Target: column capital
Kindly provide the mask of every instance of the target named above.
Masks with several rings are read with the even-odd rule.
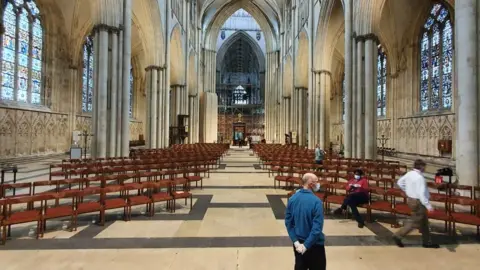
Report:
[[[164,69],[164,68],[165,67],[152,65],[147,67],[146,66],[145,71],[156,70],[158,71]]]
[[[193,98],[198,97],[198,93],[193,95],[188,95],[189,98]]]
[[[283,96],[283,100],[284,99],[290,100],[292,98],[289,96]]]
[[[185,85],[179,84],[174,84],[170,85],[170,87],[185,87]]]
[[[378,36],[377,37],[374,33],[370,33],[368,34],[356,36],[356,39],[355,37],[356,42],[365,42],[367,40],[371,40],[377,43],[378,44],[380,44]]]
[[[319,70],[319,73],[322,74],[322,73],[327,75],[330,76],[332,75],[330,71],[326,70]]]
[[[95,33],[99,32],[100,31],[105,31],[111,33],[117,34],[122,30],[121,27],[117,27],[111,26],[104,24],[98,24],[94,26],[92,32]]]

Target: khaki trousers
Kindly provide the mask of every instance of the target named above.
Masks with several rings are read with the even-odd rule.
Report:
[[[422,240],[424,244],[430,243],[430,238],[429,223],[427,213],[427,209],[421,203],[418,199],[408,198],[407,203],[412,211],[411,216],[407,220],[403,227],[394,235],[401,239],[411,232],[414,229],[419,229],[422,234]]]

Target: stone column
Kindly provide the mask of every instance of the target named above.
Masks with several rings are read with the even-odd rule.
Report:
[[[320,144],[321,136],[321,132],[320,119],[322,114],[321,111],[322,110],[321,105],[321,94],[322,90],[321,79],[321,75],[320,71],[317,71],[315,75],[316,79],[314,87],[318,90],[316,90],[317,96],[315,97],[316,99],[316,103],[317,105],[315,109],[315,134],[316,132],[315,141],[315,145]]]
[[[164,74],[165,68],[160,67],[156,70],[157,76],[157,81],[154,82],[157,84],[157,97],[156,104],[157,102],[156,109],[157,107],[156,114],[157,125],[156,136],[156,148],[164,148],[165,146],[163,132],[164,129],[168,129],[168,127],[165,127],[165,122],[164,120],[165,114],[164,110],[166,101],[165,103]]]
[[[158,114],[157,110],[158,98],[158,73],[159,67],[151,66],[146,69],[147,99],[146,98],[147,104],[147,147],[153,149],[157,148],[157,127],[158,119],[157,121]]]
[[[168,75],[169,70],[166,67],[163,71],[163,85],[162,83],[163,89],[163,107],[162,105],[163,110],[163,114],[162,116],[164,124],[163,135],[163,147],[169,147],[169,138],[170,118],[170,88],[169,84]]]
[[[298,96],[298,92],[297,88],[293,88],[292,93],[290,113],[290,131],[292,132],[296,132],[298,133],[297,119],[298,115],[297,108]]]
[[[118,68],[117,70],[118,62],[118,31],[112,31],[110,40],[112,41],[111,48],[111,55],[110,64],[111,68],[109,69],[111,73],[110,95],[109,102],[109,115],[108,119],[109,123],[109,142],[108,157],[115,157],[117,153],[116,152],[117,136],[116,132],[117,118],[117,107],[118,77]]]
[[[95,126],[94,139],[95,148],[94,157],[97,158],[103,158],[107,157],[107,108],[108,104],[107,101],[108,89],[107,91],[108,83],[108,31],[105,27],[101,26],[96,29],[95,40],[97,39],[98,49],[95,53],[96,58],[98,60],[95,66],[96,69],[95,74],[98,76],[94,79],[95,89],[94,87],[95,96],[93,112]]]
[[[124,0],[124,8],[123,21],[124,25],[123,52],[123,81],[122,104],[122,133],[121,150],[122,148],[121,156],[128,157],[129,155],[130,127],[129,129],[130,119],[129,113],[130,95],[130,83],[129,83],[131,63],[131,43],[132,21],[132,11],[131,0]]]
[[[317,105],[316,102],[316,89],[315,84],[316,72],[312,70],[311,72],[312,74],[312,79],[313,81],[312,86],[308,91],[308,109],[307,107],[308,113],[308,148],[310,149],[314,148],[316,139],[315,137],[316,133],[315,131],[316,125],[316,113],[315,113]]]
[[[117,78],[118,76],[117,83],[117,108],[116,117],[117,121],[116,126],[116,152],[115,156],[122,156],[122,123],[122,115],[123,83],[123,64],[124,66],[123,60],[124,56],[123,55],[123,30],[120,30],[118,37],[118,59]]]
[[[307,110],[308,102],[307,97],[308,89],[303,87],[302,86],[299,90],[298,115],[299,141],[299,145],[302,146],[306,146],[307,132]]]
[[[266,53],[266,65],[265,86],[265,117],[264,121],[265,125],[264,136],[267,141],[269,140],[269,135],[270,137],[269,131],[270,121],[270,107],[269,109],[270,101],[269,95],[270,93],[270,53]]]
[[[365,159],[365,150],[364,137],[365,133],[364,116],[365,111],[364,110],[365,105],[364,104],[365,78],[365,65],[364,56],[365,52],[364,43],[364,39],[358,36],[357,41],[357,52],[356,56],[357,58],[356,62],[357,66],[356,71],[356,90],[355,94],[356,98],[356,118],[355,120],[358,124],[354,135],[356,138],[356,153],[355,157],[361,159]]]
[[[373,36],[367,36],[365,43],[365,123],[365,159],[376,159],[376,147],[377,143],[376,136],[376,91],[377,87],[376,68],[376,60],[377,50],[376,41]]]
[[[352,87],[352,33],[352,0],[344,0],[345,14],[345,80],[345,108],[344,133],[345,157],[349,158],[353,156],[352,153]]]
[[[356,134],[358,127],[360,124],[356,121],[357,117],[357,103],[358,105],[357,99],[358,95],[357,94],[358,89],[356,87],[357,75],[356,77],[357,71],[357,49],[355,40],[352,37],[352,94],[351,98],[352,102],[352,138],[352,146],[351,150],[352,157],[358,158],[357,157],[357,143]]]
[[[456,174],[461,184],[468,185],[479,186],[479,159],[478,155],[479,151],[479,120],[478,115],[479,93],[477,77],[478,71],[478,29],[475,28],[479,22],[479,18],[475,16],[478,8],[478,1],[472,0],[464,0],[462,1],[457,1],[455,8],[455,54],[455,65],[458,85],[457,90],[457,98],[455,103],[457,111],[456,158]]]
[[[319,103],[318,120],[317,118],[318,126],[318,144],[320,144],[320,149],[325,149],[325,119],[326,115],[325,106],[325,99],[326,75],[323,71],[321,71],[317,74],[320,78],[320,86],[319,84],[320,92],[318,96]]]

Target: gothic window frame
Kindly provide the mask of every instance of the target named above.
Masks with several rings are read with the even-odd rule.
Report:
[[[387,80],[388,68],[388,56],[386,51],[384,47],[380,44],[378,45],[377,64],[377,91],[376,96],[377,94],[377,107],[376,105],[377,111],[377,117],[381,118],[385,118],[387,115],[387,96],[388,84]],[[379,101],[383,103],[383,106],[379,105]]]
[[[35,0],[5,0],[1,2],[3,10],[0,15],[4,28],[4,32],[0,37],[0,41],[2,45],[0,48],[1,63],[0,68],[0,104],[9,104],[23,106],[29,106],[37,108],[46,107],[47,104],[45,86],[45,43],[46,31],[41,10]],[[4,19],[6,10],[10,4],[16,17],[14,35],[13,63],[4,59],[4,41],[8,31],[5,25]],[[18,50],[21,49],[19,44],[21,25],[21,14],[27,11],[28,27],[28,31],[23,29],[24,32],[28,32],[28,47],[27,66],[20,65],[20,55],[26,55]],[[3,83],[4,79],[3,68],[4,62],[9,62],[13,64],[13,74],[9,74],[13,79],[13,84],[9,87],[12,92],[11,98],[4,98],[4,90]],[[26,94],[25,100],[19,100],[20,82],[19,71],[20,67],[26,68],[26,77],[27,85],[25,90]],[[32,99],[34,88],[34,71],[38,73],[36,80],[38,87],[37,91],[38,97],[37,103]],[[40,55],[39,59],[33,55],[34,48]],[[41,44],[34,45],[36,39],[41,39]],[[38,69],[34,69],[34,60],[38,61],[37,65]],[[40,35],[35,35],[35,31],[41,31]],[[40,28],[34,29],[36,24]]]
[[[93,109],[93,104],[94,82],[94,48],[93,37],[94,36],[90,35],[86,37],[84,42],[82,46],[82,87],[82,99],[81,97],[82,103],[82,113],[92,113]],[[86,98],[85,102],[84,97],[85,83],[90,88],[90,79],[92,80],[91,89],[87,89]],[[87,81],[85,81],[83,76],[87,67]],[[88,63],[85,63],[85,53],[87,50],[88,57],[87,55]],[[91,70],[90,67],[90,63],[92,63]],[[89,95],[91,95],[90,99],[89,103]],[[83,108],[85,104],[86,109]],[[90,104],[90,109],[88,108]]]
[[[454,86],[454,53],[455,49],[454,38],[455,34],[454,29],[454,20],[452,10],[442,2],[438,1],[430,5],[422,23],[418,39],[419,40],[418,51],[419,78],[418,109],[420,113],[428,113],[449,112],[453,110]],[[432,44],[434,34],[433,31],[435,25],[439,25],[438,50],[438,56],[439,60],[438,67],[438,105],[435,107],[433,96],[434,92],[434,88],[432,84],[434,77],[432,76],[433,72],[432,56],[433,55]],[[444,62],[445,58],[444,43],[444,29],[448,22],[451,28],[450,50],[449,73],[444,74]],[[450,76],[450,102],[449,106],[445,106],[444,93],[444,76]],[[424,70],[422,58],[423,48],[422,48],[425,35],[428,39],[427,49],[428,65]],[[447,13],[442,21],[437,20],[442,10],[446,10]],[[422,86],[426,82],[427,91],[425,95]],[[432,12],[437,5],[439,6],[437,12],[433,15]],[[423,79],[423,71],[428,71],[427,77]],[[430,20],[433,20],[429,28],[425,27]]]

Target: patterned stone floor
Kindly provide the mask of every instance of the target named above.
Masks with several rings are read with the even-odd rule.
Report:
[[[213,270],[217,269],[234,270],[293,269],[293,252],[283,222],[287,191],[273,189],[273,180],[257,165],[258,161],[246,150],[232,149],[222,162],[223,166],[204,180],[204,190],[194,189],[193,209],[179,203],[180,210],[173,214],[166,214],[162,208],[151,218],[143,217],[143,207],[134,209],[132,221],[122,222],[119,212],[108,212],[106,226],[99,226],[92,222],[95,216],[83,216],[79,223],[79,228],[75,233],[65,230],[66,221],[58,220],[47,223],[48,231],[43,239],[36,240],[28,235],[35,225],[29,224],[13,227],[11,239],[0,250],[0,270],[29,269],[105,269],[111,267],[117,269],[182,269],[189,270],[204,269]],[[370,223],[363,229],[359,229],[353,220],[340,219],[327,215],[325,219],[324,231],[326,235],[327,269],[477,269],[480,244],[474,237],[474,227],[460,227],[456,238],[443,235],[442,224],[432,223],[433,239],[443,246],[438,250],[428,250],[420,247],[420,235],[414,234],[406,240],[407,247],[399,250],[390,240],[393,230],[389,218],[378,214],[374,222]],[[45,160],[30,164],[21,164],[25,169],[21,181],[45,180]]]

